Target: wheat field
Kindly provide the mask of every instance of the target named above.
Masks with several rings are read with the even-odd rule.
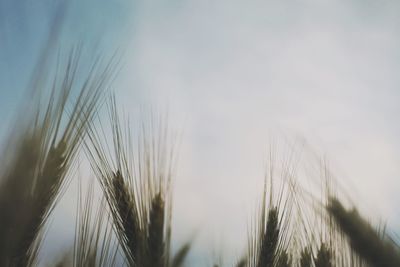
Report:
[[[22,103],[10,123],[4,127],[8,132],[1,140],[0,183],[0,267],[72,266],[77,267],[119,266],[140,267],[172,267],[191,266],[190,254],[195,254],[214,267],[225,266],[222,253],[218,259],[196,252],[196,233],[184,237],[184,242],[177,243],[175,237],[180,233],[173,223],[175,187],[181,154],[179,138],[170,124],[168,112],[152,112],[132,116],[142,116],[140,122],[132,122],[126,114],[115,83],[123,64],[124,52],[100,53],[92,59],[85,54],[93,47],[82,41],[69,45],[60,41],[65,6],[61,6],[61,11],[52,21],[51,33],[37,60],[23,95],[27,101]],[[268,159],[265,169],[265,177],[258,177],[263,184],[254,200],[258,201],[253,214],[246,219],[251,223],[237,235],[247,234],[240,253],[229,253],[235,257],[227,261],[238,267],[400,267],[400,244],[397,234],[376,222],[382,218],[371,218],[361,213],[356,204],[364,200],[355,198],[356,192],[351,188],[339,183],[328,166],[323,164],[318,165],[319,176],[310,182],[316,187],[312,190],[299,179],[295,161],[276,159],[272,145],[267,149]],[[48,235],[54,221],[60,213],[55,212],[65,199],[65,195],[76,184],[78,188],[74,201],[74,223],[66,226],[74,234],[72,242],[60,240],[64,247],[57,255],[50,255],[45,249],[54,245]],[[230,190],[230,186],[208,180],[206,184],[223,194]],[[196,207],[188,206],[190,212],[197,213]],[[209,217],[208,221],[211,225],[216,218]],[[322,156],[317,160],[324,161]]]
[[[80,64],[79,48],[70,53],[65,65],[60,67],[50,84],[48,98],[43,88],[34,88],[35,101],[31,108],[31,116],[17,122],[2,154],[0,208],[2,219],[0,223],[1,238],[0,249],[0,266],[38,266],[47,227],[53,211],[72,179],[78,179],[80,184],[86,181],[75,172],[78,151],[83,152],[88,160],[95,178],[90,181],[87,190],[80,189],[76,214],[75,243],[54,266],[111,266],[176,267],[185,265],[185,258],[191,251],[192,239],[182,245],[175,253],[171,254],[171,225],[173,188],[171,184],[174,178],[178,150],[177,143],[169,134],[167,119],[154,118],[137,126],[141,129],[137,139],[133,139],[131,126],[120,118],[116,97],[108,90],[118,63],[111,61],[102,68],[95,63],[82,86],[77,86],[74,80]],[[326,185],[323,199],[312,195],[300,186],[289,166],[280,173],[274,173],[274,164],[271,160],[267,170],[261,202],[253,224],[249,229],[247,248],[237,260],[236,266],[273,267],[298,266],[302,267],[359,266],[400,266],[400,248],[386,232],[370,225],[355,209],[346,209],[331,184],[335,182],[321,176]],[[102,121],[98,115],[101,108],[107,109],[109,121]],[[101,188],[102,193],[100,198],[93,193],[95,183]],[[107,138],[104,128],[107,123],[110,127],[112,139]]]

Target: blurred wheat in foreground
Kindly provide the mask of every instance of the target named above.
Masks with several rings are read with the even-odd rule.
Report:
[[[175,251],[175,255],[171,253],[172,179],[175,171],[177,150],[174,141],[169,135],[168,126],[165,120],[151,120],[136,128],[142,129],[133,135],[129,124],[123,124],[118,112],[118,106],[114,96],[107,101],[109,109],[108,124],[98,114],[116,67],[112,62],[103,68],[95,62],[85,78],[79,73],[80,59],[79,50],[72,50],[64,67],[60,65],[54,73],[42,68],[41,75],[49,73],[55,77],[49,82],[34,83],[47,88],[33,88],[37,96],[29,116],[17,123],[2,152],[0,175],[0,266],[39,266],[42,245],[48,222],[53,210],[62,197],[71,179],[75,178],[76,158],[79,150],[85,152],[96,179],[89,181],[80,177],[79,184],[88,184],[87,191],[80,187],[76,214],[75,239],[73,246],[54,266],[110,266],[175,267],[184,266],[186,258],[191,248],[190,240]],[[340,199],[328,190],[325,199],[314,198],[302,189],[288,168],[277,174],[271,164],[256,220],[249,230],[247,249],[241,258],[237,260],[236,266],[273,267],[389,266],[400,266],[400,256],[399,247],[390,236],[375,229],[355,210],[346,210]],[[96,184],[101,189],[102,195],[94,194]],[[109,125],[110,134],[103,125]],[[83,82],[76,82],[78,76]]]

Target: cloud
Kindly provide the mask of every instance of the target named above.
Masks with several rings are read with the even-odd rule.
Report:
[[[363,199],[369,198],[374,205],[386,207],[383,216],[387,216],[393,206],[396,191],[382,197],[381,192],[390,192],[390,186],[398,185],[395,179],[400,173],[397,163],[400,159],[398,136],[399,131],[394,114],[399,112],[399,81],[397,77],[399,36],[395,26],[398,20],[393,11],[398,4],[394,1],[380,4],[354,1],[248,1],[178,1],[171,5],[158,1],[142,5],[137,13],[126,73],[132,73],[133,80],[127,74],[121,87],[129,88],[125,93],[130,96],[143,95],[142,102],[169,106],[177,121],[184,120],[185,130],[180,176],[176,184],[175,222],[179,231],[189,232],[187,225],[200,224],[205,229],[200,236],[200,246],[206,251],[212,236],[224,235],[226,248],[234,253],[243,248],[249,215],[255,210],[255,204],[261,193],[260,187],[263,181],[264,160],[271,131],[278,129],[290,135],[303,134],[314,146],[318,146],[338,164],[349,184],[355,183]]]
[[[212,1],[178,0],[130,1],[122,0],[112,3],[87,0],[82,5],[79,0],[72,6],[71,19],[65,28],[66,40],[71,41],[87,38],[107,52],[113,52],[117,44],[127,42],[123,68],[115,86],[122,104],[134,117],[144,105],[170,111],[171,122],[184,130],[179,173],[175,185],[174,227],[176,242],[184,241],[199,229],[192,266],[203,266],[202,257],[212,254],[212,247],[218,250],[215,240],[223,239],[228,264],[233,256],[239,255],[244,249],[248,224],[255,212],[260,195],[265,169],[265,159],[271,138],[303,136],[332,162],[334,172],[359,195],[365,206],[375,206],[375,211],[397,225],[400,220],[394,215],[400,169],[400,152],[398,114],[400,114],[399,46],[398,13],[400,2],[393,0],[378,1],[344,0],[328,1],[306,0],[284,1],[268,0],[232,1],[224,0]],[[0,28],[0,34],[9,36],[7,43],[1,43],[0,69],[7,74],[1,77],[1,84],[11,88],[22,87],[24,81],[19,74],[27,73],[45,33],[46,22],[42,3],[29,9],[30,18],[23,16],[13,1],[2,1],[0,5],[0,23],[12,23],[11,31]],[[1,105],[10,112],[10,101],[16,102],[16,93],[2,91]],[[69,214],[73,213],[72,207],[65,207]],[[11,10],[6,17],[2,10]]]

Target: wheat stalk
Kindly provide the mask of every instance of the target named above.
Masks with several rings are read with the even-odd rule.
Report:
[[[318,251],[316,258],[314,259],[315,267],[332,267],[333,265],[332,260],[332,256],[331,252],[327,246],[323,243],[322,243]]]
[[[117,236],[127,262],[129,266],[157,267],[168,266],[175,261],[170,262],[171,210],[171,191],[170,186],[175,158],[173,146],[169,146],[167,132],[162,123],[158,128],[151,122],[149,131],[144,127],[135,148],[131,140],[132,136],[129,127],[123,132],[117,110],[115,96],[110,100],[110,120],[113,144],[111,151],[104,135],[104,129],[91,128],[89,135],[89,141],[86,146],[89,159],[101,185],[113,218],[115,232]],[[178,263],[182,262],[190,247],[186,247],[180,256]]]
[[[78,50],[73,50],[70,54],[65,69],[55,75],[48,104],[44,106],[38,102],[34,108],[33,117],[24,121],[16,128],[18,132],[10,137],[9,145],[4,153],[12,158],[2,168],[0,194],[0,209],[5,219],[0,221],[0,266],[30,266],[36,263],[43,236],[43,227],[51,212],[65,189],[67,182],[66,178],[80,143],[98,105],[102,91],[106,88],[113,73],[110,69],[111,65],[102,70],[95,64],[81,87],[75,86],[76,74],[78,70],[80,55]],[[79,96],[73,104],[71,112],[66,112],[71,93],[74,87],[78,87]]]
[[[393,241],[381,237],[376,230],[375,230],[360,216],[356,210],[348,211],[347,212],[339,200],[335,198],[331,198],[327,208],[328,212],[335,220],[339,228],[349,239],[352,249],[360,255],[364,259],[373,266],[380,266],[384,267],[395,266],[400,266],[400,253],[399,246]]]
[[[103,198],[93,214],[93,204],[95,199],[94,192],[94,184],[92,180],[89,184],[86,194],[85,199],[83,199],[81,185],[79,189],[77,213],[76,219],[77,218],[75,234],[73,261],[73,266],[80,267],[89,266],[87,267],[106,266],[115,266],[116,262],[116,256],[118,251],[118,247],[115,242],[112,233],[112,225],[108,220],[107,209],[104,208],[105,202]]]
[[[190,250],[191,246],[191,242],[187,242],[180,247],[174,256],[171,262],[170,266],[173,267],[179,267],[183,266],[183,265]]]

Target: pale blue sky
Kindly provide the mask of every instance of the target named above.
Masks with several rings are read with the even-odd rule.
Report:
[[[52,28],[58,28],[54,24],[61,16],[65,17],[59,36],[59,45],[52,54],[60,50],[64,52],[81,42],[86,45],[84,56],[87,62],[101,52],[106,57],[123,46],[125,37],[124,33],[133,14],[132,9],[133,5],[131,1],[125,0],[110,1],[100,0],[74,0],[70,1],[56,0],[41,0],[37,1],[25,0],[14,1],[10,0],[0,0],[0,81],[2,94],[0,100],[2,111],[0,115],[0,122],[7,120],[23,97],[23,93],[30,80],[32,72],[47,42],[49,34]]]
[[[179,173],[176,182],[174,225],[178,231],[175,238],[180,242],[200,228],[192,261],[201,267],[208,263],[203,259],[221,246],[227,251],[227,255],[238,255],[243,249],[249,221],[254,212],[263,181],[265,156],[271,136],[280,138],[283,134],[292,138],[300,135],[329,158],[334,172],[340,177],[372,213],[381,215],[395,226],[399,220],[396,205],[400,183],[400,127],[398,121],[400,110],[400,19],[398,15],[400,2],[393,0],[376,1],[340,0],[331,1],[301,0],[200,1],[190,0],[168,1],[102,1],[86,0],[73,3],[63,38],[69,41],[85,39],[107,53],[121,46],[125,52],[122,70],[115,84],[119,100],[127,111],[134,115],[143,107],[155,107],[160,110],[168,109],[173,125],[184,130]],[[54,9],[49,6],[50,1],[19,1],[25,5],[14,4],[12,0],[0,0],[0,15],[6,13],[1,21],[0,33],[8,38],[0,40],[1,123],[22,97],[19,89],[26,81]],[[18,88],[15,92],[7,88]]]

